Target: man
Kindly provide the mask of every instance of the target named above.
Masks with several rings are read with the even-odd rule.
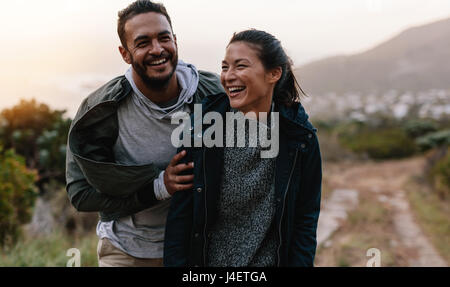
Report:
[[[164,231],[171,195],[178,191],[192,188],[193,175],[180,175],[193,168],[193,163],[179,164],[184,154],[176,154],[176,148],[171,143],[171,133],[177,127],[171,124],[171,116],[179,111],[192,112],[194,103],[200,102],[202,98],[223,93],[218,76],[207,72],[197,71],[195,67],[178,60],[177,45],[170,18],[164,5],[142,0],[133,3],[119,13],[118,32],[122,44],[119,48],[123,60],[131,66],[124,76],[117,77],[90,95],[81,105],[70,129],[66,165],[67,192],[71,202],[79,212],[100,212],[100,220],[97,227],[97,233],[100,239],[97,252],[100,266],[162,266]]]

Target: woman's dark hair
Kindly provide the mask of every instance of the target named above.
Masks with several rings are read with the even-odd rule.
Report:
[[[118,29],[117,27],[118,33],[122,44],[126,49],[125,29],[125,25],[127,21],[137,15],[152,12],[158,13],[164,15],[168,21],[173,30],[171,20],[164,5],[160,3],[156,3],[149,0],[137,0],[124,9],[118,12]]]
[[[298,83],[292,69],[292,62],[283,49],[279,40],[267,32],[253,29],[235,33],[229,43],[229,45],[235,42],[244,42],[250,44],[249,46],[255,49],[265,69],[268,70],[279,67],[282,67],[282,75],[275,87],[273,100],[278,104],[282,104],[289,107],[294,103],[300,101],[301,95],[307,96],[306,95]]]

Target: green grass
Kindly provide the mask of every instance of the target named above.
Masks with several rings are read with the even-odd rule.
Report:
[[[376,248],[380,250],[381,260],[381,266],[387,267],[392,266],[396,266],[395,258],[389,243],[390,239],[388,236],[381,234],[372,234],[368,232],[355,232],[350,234],[347,241],[340,246],[340,249],[337,253],[336,266],[347,266],[341,264],[346,261],[348,266],[356,266],[365,267],[367,262],[371,258],[365,253],[371,248]]]
[[[430,188],[423,183],[412,182],[409,189],[408,196],[409,201],[411,204],[412,209],[420,225],[427,235],[429,235],[432,242],[442,257],[450,263],[450,208],[449,199],[443,199],[438,196],[436,192],[432,192]]]
[[[392,223],[389,215],[389,211],[381,204],[375,201],[374,197],[365,198],[361,195],[360,202],[357,208],[348,214],[348,220],[345,224],[347,229],[346,234],[348,235],[346,242],[342,244],[337,256],[337,266],[342,266],[342,261],[347,261],[350,266],[364,266],[369,258],[366,255],[367,250],[371,248],[378,248],[381,252],[381,262],[382,266],[393,266],[396,264],[390,243],[391,237],[389,231],[389,227]]]
[[[351,225],[361,227],[362,229],[374,224],[378,224],[382,225],[385,224],[389,224],[390,218],[386,216],[389,211],[381,204],[373,199],[369,200],[363,199],[360,202],[359,206],[348,214],[348,220]]]
[[[81,258],[80,262],[82,267],[98,267],[96,250],[98,239],[95,233],[90,234],[79,238],[72,238],[60,232],[56,232],[48,236],[32,238],[25,238],[19,241],[13,247],[6,247],[0,250],[0,267],[66,267],[68,260],[72,258],[66,255],[67,251],[72,248],[76,248],[80,250]]]

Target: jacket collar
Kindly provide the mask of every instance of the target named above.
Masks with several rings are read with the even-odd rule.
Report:
[[[283,128],[287,130],[288,133],[294,133],[298,132],[299,128],[304,131],[311,132],[315,132],[318,130],[308,121],[309,117],[301,103],[297,102],[292,105],[291,107],[287,107],[282,105],[275,105],[275,111],[280,112],[280,117],[283,121]],[[221,93],[212,97],[210,96],[205,98],[202,103],[203,105],[203,112],[205,113],[211,111],[218,112],[223,115],[229,110],[230,106],[229,99],[225,93]]]

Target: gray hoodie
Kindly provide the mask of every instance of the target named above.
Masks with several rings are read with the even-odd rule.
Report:
[[[171,101],[161,104],[155,104],[141,93],[133,81],[131,67],[125,75],[134,90],[132,96],[125,99],[118,109],[119,135],[113,149],[116,163],[126,165],[141,165],[152,163],[161,170],[165,170],[170,161],[175,154],[177,149],[171,144],[171,135],[176,126],[171,124],[171,116],[178,111],[190,112],[189,106],[198,87],[199,76],[196,68],[192,65],[179,61],[176,71],[177,78],[181,89],[179,97]],[[152,207],[127,217],[123,217],[117,220],[106,222],[100,221],[97,226],[97,235],[101,238],[107,238],[113,245],[129,255],[139,258],[162,258],[165,226],[167,214],[170,204],[170,199],[160,201]],[[161,176],[154,183],[155,193],[159,193],[162,188],[167,195]]]

